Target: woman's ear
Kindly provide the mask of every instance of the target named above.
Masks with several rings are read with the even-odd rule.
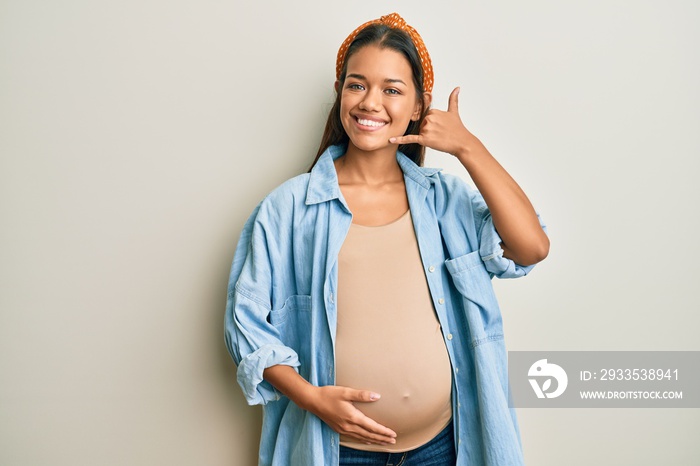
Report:
[[[432,103],[432,94],[429,92],[424,92],[423,95],[423,107],[425,110],[429,109]]]
[[[340,81],[338,80],[336,80],[334,84],[334,86],[336,93],[339,93],[340,87]]]
[[[424,92],[422,96],[422,102],[417,102],[416,107],[411,119],[414,121],[418,121],[423,113],[429,108],[432,102],[432,94],[429,92]]]

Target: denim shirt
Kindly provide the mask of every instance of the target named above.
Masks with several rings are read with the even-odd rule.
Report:
[[[335,379],[336,298],[339,251],[353,219],[340,190],[333,160],[345,153],[344,146],[331,146],[322,154],[311,172],[292,178],[271,192],[255,209],[243,228],[235,253],[229,279],[225,326],[225,342],[237,366],[237,379],[249,404],[264,404],[259,464],[284,466],[339,465],[339,435],[315,415],[298,407],[263,379],[263,370],[276,364],[289,365],[314,386],[334,385]],[[514,410],[508,406],[507,365],[501,314],[490,279],[525,276],[534,266],[522,266],[504,257],[500,238],[481,194],[457,177],[441,173],[440,169],[420,167],[399,151],[396,158],[401,167],[424,271],[452,366],[452,398],[455,442],[460,466],[517,466],[523,464],[519,430]]]

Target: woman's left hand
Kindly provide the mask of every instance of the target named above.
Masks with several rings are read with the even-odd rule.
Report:
[[[472,134],[462,123],[458,110],[458,98],[459,88],[455,88],[450,95],[447,111],[431,109],[424,119],[418,135],[409,135],[390,138],[388,142],[398,144],[416,143],[456,156],[467,171],[488,207],[497,230],[502,240],[501,246],[504,251],[504,256],[521,265],[531,265],[543,260],[549,252],[549,240],[544,232],[534,209],[525,194],[515,181],[489,152],[477,137]]]
[[[404,144],[417,143],[430,148],[457,156],[465,155],[482,143],[465,127],[461,120],[458,109],[458,96],[460,88],[456,87],[450,94],[447,111],[432,109],[428,111],[423,121],[418,135],[411,135],[399,136],[390,138],[389,142],[397,144]]]

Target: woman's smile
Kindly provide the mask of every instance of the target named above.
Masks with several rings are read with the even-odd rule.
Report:
[[[374,118],[370,118],[362,116],[356,115],[355,119],[358,125],[364,129],[372,131],[380,128],[386,125],[387,123],[386,121],[380,120]]]

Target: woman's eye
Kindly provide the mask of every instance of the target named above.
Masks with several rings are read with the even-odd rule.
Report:
[[[386,92],[390,94],[400,94],[400,92],[398,90],[394,89],[387,89]]]
[[[360,84],[356,84],[356,83],[354,84],[349,84],[348,87],[349,89],[358,90],[362,90],[365,88]]]

